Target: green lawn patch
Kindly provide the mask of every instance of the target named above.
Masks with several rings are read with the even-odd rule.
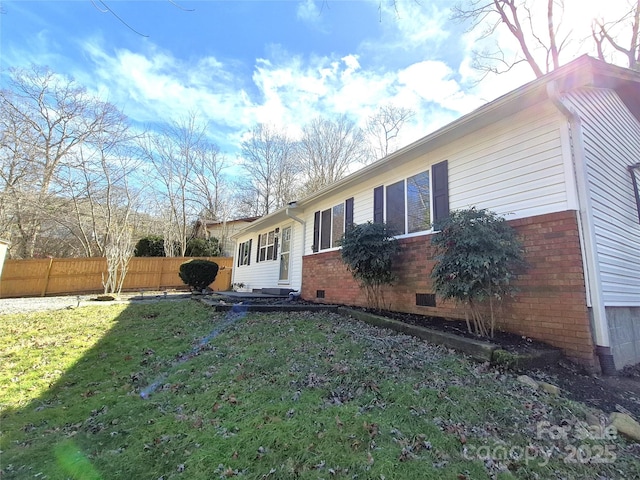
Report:
[[[78,309],[0,316],[1,478],[96,479],[205,479],[228,478],[269,479],[405,479],[560,478],[631,477],[640,467],[632,447],[621,438],[578,438],[585,406],[532,390],[516,381],[514,376],[410,336],[395,333],[329,313],[217,313],[194,301],[92,306]]]

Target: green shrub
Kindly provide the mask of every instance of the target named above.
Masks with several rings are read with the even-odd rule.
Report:
[[[208,287],[215,279],[217,275],[219,267],[217,263],[206,260],[194,259],[180,265],[179,275],[183,282],[191,287],[195,291],[201,291]]]
[[[397,241],[393,238],[385,224],[368,222],[367,223],[353,226],[347,230],[342,239],[342,245],[341,256],[348,269],[361,287],[365,289],[369,306],[379,310],[384,304],[382,285],[391,285],[396,278],[392,271],[392,259],[398,248]]]
[[[185,253],[185,256],[192,257],[216,257],[220,255],[221,251],[218,239],[216,238],[205,239],[201,238],[193,238],[188,240]]]
[[[490,211],[473,208],[452,212],[449,218],[443,222],[440,232],[433,235],[431,244],[436,248],[436,263],[431,272],[431,279],[436,293],[446,299],[450,299],[464,305],[468,328],[471,332],[470,314],[475,333],[484,336],[493,336],[495,325],[495,310],[506,297],[513,296],[516,290],[511,282],[518,272],[526,268],[523,249],[514,229],[509,226],[505,219]],[[482,312],[488,308],[491,320],[486,319]]]
[[[141,238],[136,244],[134,252],[134,256],[139,257],[165,257],[164,240],[161,236],[153,235],[148,235],[148,236]]]

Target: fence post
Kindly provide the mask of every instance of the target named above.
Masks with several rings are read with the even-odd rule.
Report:
[[[49,282],[50,274],[52,267],[53,262],[54,258],[50,258],[49,264],[47,270],[44,283],[44,287],[41,295],[43,298],[46,294]]]

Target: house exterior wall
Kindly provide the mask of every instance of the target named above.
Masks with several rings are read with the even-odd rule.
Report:
[[[499,323],[501,329],[543,341],[560,348],[570,358],[592,368],[596,365],[587,306],[580,244],[576,212],[570,210],[509,221],[518,233],[525,247],[527,260],[532,268],[515,282],[521,291],[503,310]],[[435,262],[433,249],[430,245],[430,233],[400,240],[401,250],[393,267],[398,279],[395,285],[384,289],[385,308],[397,311],[456,319],[464,319],[464,311],[453,303],[437,299],[436,307],[416,306],[416,293],[433,293],[429,275]],[[328,251],[303,257],[302,297],[307,300],[323,303],[335,303],[366,307],[366,296],[353,279],[341,260],[339,251]],[[319,290],[325,298],[318,298]]]
[[[580,115],[585,149],[585,158],[596,244],[596,251],[600,274],[600,281],[609,331],[612,352],[617,369],[640,362],[640,254],[640,225],[631,177],[626,167],[636,164],[640,159],[640,124],[614,91],[606,89],[584,88],[567,94],[567,99]]]
[[[297,222],[289,220],[277,224],[273,224],[258,231],[245,234],[238,237],[236,243],[235,260],[232,283],[244,283],[250,289],[272,288],[279,287],[300,290],[301,284],[303,247],[303,226]],[[279,282],[279,274],[280,264],[279,257],[275,260],[256,262],[258,235],[279,228],[282,233],[283,227],[292,227],[290,263],[290,282]],[[238,245],[252,238],[252,246],[250,254],[250,265],[238,265]]]
[[[566,96],[581,116],[589,189],[590,193],[603,295],[606,307],[614,306],[639,307],[640,302],[640,225],[631,177],[626,167],[640,162],[640,124],[613,90],[589,88],[572,92]]]
[[[207,230],[209,237],[213,237],[219,240],[223,256],[233,257],[235,253],[235,243],[232,237],[251,223],[250,222],[238,221],[229,221],[227,222],[219,223],[207,226]]]
[[[358,224],[373,220],[373,189],[380,185],[388,185],[429,169],[432,165],[448,159],[450,208],[454,210],[475,206],[489,209],[510,219],[520,218],[576,208],[575,189],[568,187],[566,171],[571,156],[563,147],[563,118],[549,102],[525,110],[479,130],[458,141],[419,157],[395,169],[391,163],[384,174],[362,182],[351,188],[343,190],[305,210],[304,218],[307,223],[304,254],[310,254],[313,243],[313,216],[315,211],[326,209],[354,197],[354,222]]]

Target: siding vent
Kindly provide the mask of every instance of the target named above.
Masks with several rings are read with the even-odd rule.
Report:
[[[419,306],[436,307],[436,299],[435,294],[427,293],[416,293],[416,305]]]
[[[316,293],[316,298],[325,298],[325,290],[317,290]]]

